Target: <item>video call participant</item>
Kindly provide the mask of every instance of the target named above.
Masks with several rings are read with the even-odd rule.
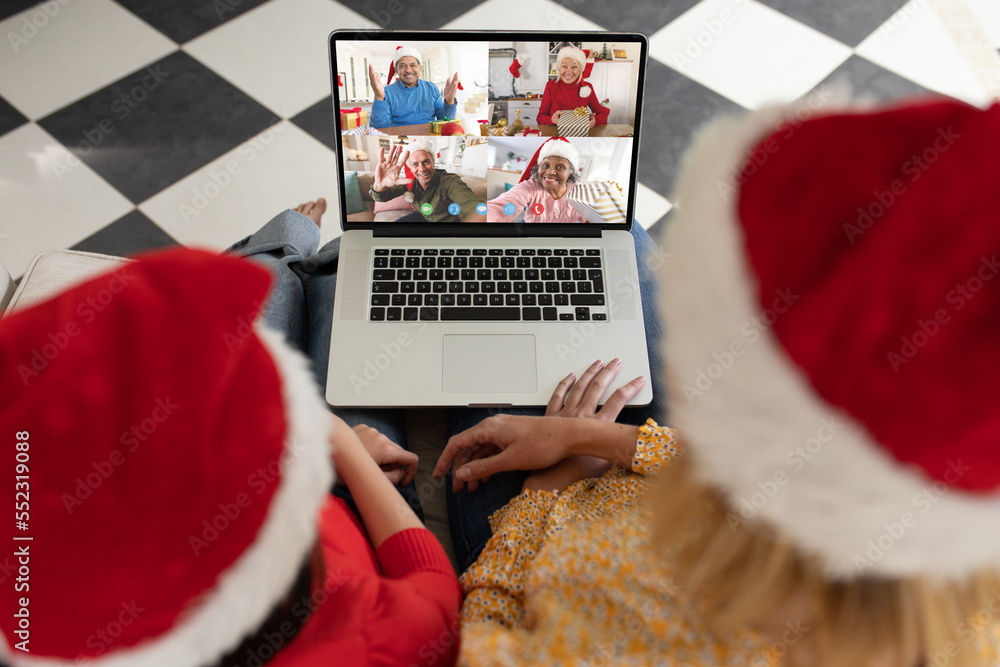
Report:
[[[582,106],[590,109],[590,127],[607,124],[608,117],[610,110],[601,105],[591,85],[584,81],[586,74],[586,55],[582,49],[570,45],[559,50],[557,57],[557,78],[548,82],[545,87],[536,122],[542,125],[556,125],[561,114]]]
[[[447,79],[443,94],[434,83],[421,79],[422,61],[419,51],[411,47],[402,46],[397,48],[387,79],[387,84],[383,86],[380,75],[376,72],[373,65],[369,64],[369,76],[374,95],[370,124],[376,128],[423,124],[456,116],[456,93],[459,81],[457,72]],[[392,79],[395,74],[399,75],[393,84]]]
[[[435,169],[435,149],[429,145],[413,143],[410,150],[404,150],[402,146],[393,145],[387,159],[384,148],[380,149],[379,160],[371,193],[372,199],[377,202],[386,202],[408,193],[412,196],[411,202],[418,210],[400,218],[396,222],[486,222],[486,214],[477,212],[477,206],[483,202],[459,176],[442,169]],[[430,213],[424,213],[419,210],[425,204],[430,204]],[[405,169],[405,177],[400,176],[400,167]]]
[[[553,137],[542,144],[531,159],[518,184],[500,196],[488,202],[488,219],[492,222],[508,222],[515,218],[525,208],[524,223],[586,222],[568,201],[567,196],[575,183],[579,181],[579,152],[567,138]],[[504,209],[509,204],[513,204],[514,209],[509,215]]]

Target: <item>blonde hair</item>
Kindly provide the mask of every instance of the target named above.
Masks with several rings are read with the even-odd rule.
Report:
[[[819,667],[868,665],[876,655],[883,658],[879,665],[910,667],[923,664],[953,667],[974,667],[993,663],[982,656],[1000,624],[1000,579],[995,572],[984,573],[960,582],[945,582],[922,576],[894,579],[861,576],[847,581],[832,581],[824,576],[818,559],[802,554],[761,519],[746,520],[731,510],[719,492],[695,479],[686,455],[665,472],[651,496],[651,543],[658,554],[676,563],[675,577],[684,592],[700,604],[709,627],[725,637],[734,626],[753,625],[781,613],[793,600],[801,602],[806,614],[805,633],[774,642],[768,650],[775,659],[791,653],[812,651],[807,663]],[[678,544],[678,536],[688,536]]]

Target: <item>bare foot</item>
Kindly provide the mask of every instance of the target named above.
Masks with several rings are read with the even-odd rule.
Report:
[[[320,198],[316,200],[301,204],[297,207],[294,210],[306,216],[314,222],[319,227],[321,227],[321,220],[322,216],[325,212],[327,205],[325,199]]]

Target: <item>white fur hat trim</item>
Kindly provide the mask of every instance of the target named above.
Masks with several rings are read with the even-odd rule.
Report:
[[[569,59],[574,61],[578,64],[580,71],[580,76],[582,79],[586,64],[586,55],[582,49],[571,46],[567,46],[560,49],[557,56],[556,63],[557,69],[562,60]]]
[[[660,304],[669,332],[662,347],[672,386],[668,397],[670,421],[686,441],[696,476],[720,491],[728,500],[734,530],[748,522],[765,521],[804,553],[817,557],[829,577],[843,581],[863,576],[900,577],[926,575],[955,579],[1000,564],[1000,531],[992,529],[1000,512],[998,494],[969,493],[933,480],[887,455],[862,424],[822,400],[803,371],[792,362],[772,330],[754,326],[763,308],[756,293],[758,282],[748,260],[737,210],[740,170],[750,151],[782,121],[801,120],[800,108],[770,108],[739,119],[719,119],[699,130],[685,159],[673,201],[677,212],[665,230],[664,244],[671,257],[660,272]],[[851,113],[841,107],[819,113]],[[961,474],[961,461],[955,462],[955,474]]]
[[[436,148],[429,142],[420,140],[416,140],[406,145],[406,150],[408,150],[411,155],[418,151],[423,151],[427,153],[431,156],[432,160],[436,160]]]
[[[574,169],[579,168],[579,152],[569,141],[558,140],[550,140],[543,144],[539,153],[539,160],[552,156],[564,158],[569,161]]]
[[[419,51],[413,47],[403,46],[396,50],[393,57],[393,61],[394,65],[398,66],[398,61],[404,57],[413,57],[422,65],[422,59]]]

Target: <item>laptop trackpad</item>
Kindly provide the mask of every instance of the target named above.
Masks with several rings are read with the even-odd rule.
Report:
[[[480,335],[443,335],[443,393],[532,393],[537,391],[535,340],[533,335],[501,335],[484,334]]]

